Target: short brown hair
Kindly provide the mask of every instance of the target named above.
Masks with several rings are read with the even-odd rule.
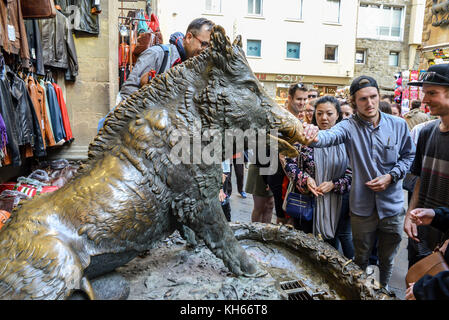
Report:
[[[208,30],[210,30],[214,27],[215,23],[205,18],[201,17],[201,18],[194,19],[189,25],[187,28],[186,34],[189,32],[196,36],[200,32],[202,27],[205,25],[209,26],[208,27]]]
[[[302,92],[307,92],[309,91],[307,87],[303,84],[301,83],[297,83],[292,85],[291,85],[289,89],[288,94],[289,96],[294,97],[295,94],[297,90],[304,91]]]

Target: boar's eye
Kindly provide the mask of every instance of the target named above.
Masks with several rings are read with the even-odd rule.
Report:
[[[248,89],[254,93],[257,93],[258,92],[258,88],[256,83],[252,81],[246,81],[245,84],[248,88]]]

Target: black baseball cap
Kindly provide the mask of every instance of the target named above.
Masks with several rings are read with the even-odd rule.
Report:
[[[413,81],[408,83],[409,86],[421,86],[424,84],[440,85],[445,86],[449,86],[449,64],[439,64],[430,66],[426,72],[422,72],[419,76],[418,81]]]
[[[354,79],[351,84],[350,89],[350,95],[354,95],[357,91],[363,88],[370,87],[374,87],[378,90],[378,85],[376,80],[370,76],[366,76],[362,75]]]

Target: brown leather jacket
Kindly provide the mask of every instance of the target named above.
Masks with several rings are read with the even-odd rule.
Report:
[[[49,120],[49,116],[46,111],[45,99],[44,90],[40,85],[33,77],[29,76],[26,80],[27,88],[37,115],[41,131],[45,146],[55,146],[56,143],[51,130],[49,129],[51,125]]]
[[[23,65],[28,66],[30,56],[29,55],[29,50],[26,31],[22,14],[19,0],[2,0],[0,3],[0,44],[7,53],[20,55],[23,60]],[[15,39],[10,39],[10,37],[15,37]],[[12,27],[8,27],[9,24]]]

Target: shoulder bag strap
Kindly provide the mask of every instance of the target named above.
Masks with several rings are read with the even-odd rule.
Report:
[[[445,232],[442,236],[439,244],[438,244],[434,250],[435,251],[439,250],[443,245],[445,241],[449,239],[449,230]]]
[[[160,74],[164,72],[168,61],[169,50],[163,45],[159,45],[164,51],[164,56],[161,67],[158,72],[158,74]]]

